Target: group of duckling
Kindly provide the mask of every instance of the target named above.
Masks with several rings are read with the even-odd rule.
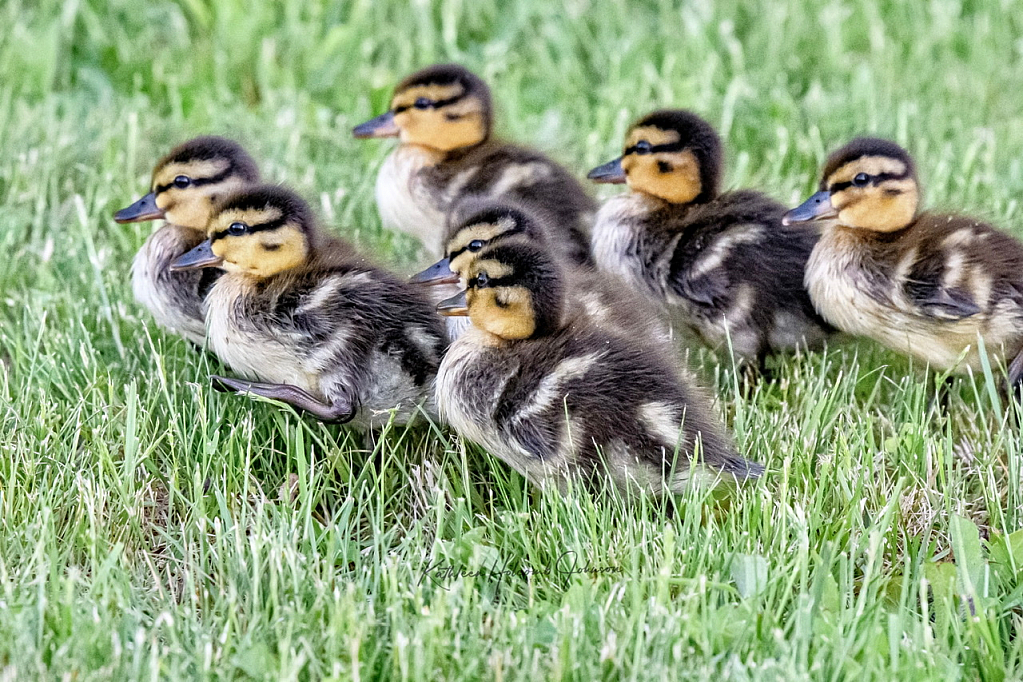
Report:
[[[379,169],[375,199],[384,225],[416,236],[437,262],[409,280],[383,269],[319,227],[310,207],[294,191],[261,183],[257,164],[236,142],[200,136],[174,149],[155,166],[150,193],[114,215],[118,223],[165,219],[137,254],[131,270],[135,296],[160,325],[217,355],[240,378],[213,376],[215,387],[281,401],[326,422],[346,422],[367,431],[424,417],[446,424],[538,484],[564,488],[574,479],[630,491],[679,493],[689,485],[758,478],[764,467],[740,457],[710,399],[678,358],[675,332],[687,331],[711,347],[729,350],[738,364],[757,369],[771,353],[819,347],[836,331],[873,339],[945,372],[980,369],[982,351],[1007,365],[1010,386],[1023,376],[1023,243],[975,218],[918,212],[919,188],[910,154],[893,142],[859,137],[828,157],[817,193],[792,211],[756,190],[720,191],[723,152],[720,139],[708,122],[685,110],[662,110],[643,117],[629,128],[621,156],[589,172],[591,181],[629,185],[599,208],[573,174],[539,152],[493,138],[491,90],[461,65],[436,65],[414,73],[397,85],[387,112],[354,128],[355,138],[398,137],[399,144]]]

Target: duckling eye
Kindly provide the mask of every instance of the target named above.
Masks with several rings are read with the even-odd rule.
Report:
[[[477,252],[484,247],[484,241],[479,239],[475,239],[470,242],[467,248],[471,252]]]
[[[245,234],[247,227],[246,223],[240,222],[234,222],[229,226],[227,231],[229,235],[235,236],[239,236]]]
[[[636,153],[641,154],[649,154],[651,150],[651,144],[646,140],[641,140],[634,145]]]
[[[866,186],[869,182],[870,178],[866,173],[858,173],[853,179],[853,184],[858,187],[862,187]]]
[[[483,288],[487,286],[489,282],[489,278],[486,272],[481,272],[476,275],[475,283],[477,288]]]
[[[433,104],[432,101],[427,98],[423,97],[418,97],[414,103],[414,107],[421,110],[429,108]]]
[[[175,177],[173,183],[177,188],[182,189],[189,187],[192,181],[188,176],[180,175]]]

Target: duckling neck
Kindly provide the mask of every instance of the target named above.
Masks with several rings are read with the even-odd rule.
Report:
[[[835,223],[824,228],[824,233],[831,233],[846,243],[858,243],[864,245],[887,245],[898,241],[903,238],[907,231],[916,223],[915,219],[909,225],[894,231],[879,232]]]
[[[403,143],[398,150],[401,156],[408,159],[415,159],[419,167],[435,165],[447,159],[449,153],[444,152],[435,148],[416,143]]]
[[[717,195],[707,190],[702,191],[700,194],[691,200],[682,202],[670,200],[644,190],[632,189],[633,193],[640,195],[646,199],[651,205],[651,210],[660,209],[668,209],[676,211],[686,211],[709,203],[715,199]]]
[[[486,330],[473,326],[468,333],[466,333],[464,338],[477,345],[490,348],[505,348],[509,347],[515,343],[515,341],[506,339]]]
[[[403,156],[416,159],[421,167],[435,166],[442,163],[457,161],[479,149],[486,144],[487,138],[475,144],[461,147],[446,151],[418,143],[403,143],[400,148]]]
[[[653,194],[637,189],[631,189],[628,195],[635,208],[651,212],[679,205],[675,204]]]
[[[171,228],[180,234],[196,240],[196,244],[202,241],[206,238],[205,226],[199,227],[184,224],[176,223],[170,220],[164,220],[157,229],[167,228]]]
[[[443,156],[445,161],[455,161],[466,157],[478,150],[483,148],[489,142],[489,137],[485,137],[477,143],[460,147],[444,152],[440,152]]]

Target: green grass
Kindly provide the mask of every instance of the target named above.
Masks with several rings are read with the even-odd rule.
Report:
[[[175,143],[208,131],[235,136],[261,159],[267,178],[288,182],[310,199],[330,225],[399,270],[415,268],[416,244],[381,230],[371,195],[375,172],[390,145],[350,139],[349,127],[383,110],[394,82],[413,69],[441,59],[462,61],[493,83],[502,133],[549,151],[581,174],[617,152],[627,122],[657,105],[690,106],[719,126],[729,147],[728,186],[755,185],[790,203],[805,198],[825,153],[860,131],[895,137],[917,155],[929,206],[968,210],[1023,235],[1023,113],[1023,4],[1009,0],[894,0],[655,2],[364,1],[275,5],[231,0],[8,0],[0,6],[0,444],[0,678],[540,679],[1011,679],[1023,676],[1023,583],[1016,570],[1023,556],[1020,434],[993,391],[998,374],[958,380],[946,421],[924,414],[938,378],[868,343],[848,343],[781,363],[778,381],[741,396],[733,372],[705,352],[692,353],[745,453],[769,466],[770,475],[721,502],[695,493],[673,520],[653,506],[539,493],[493,458],[445,432],[392,430],[368,453],[362,439],[271,406],[211,392],[205,378],[217,365],[153,326],[132,300],[126,272],[150,225],[115,226],[110,214],[144,192],[153,161]],[[610,573],[567,575],[556,570],[565,553]],[[445,568],[484,575],[443,576]]]

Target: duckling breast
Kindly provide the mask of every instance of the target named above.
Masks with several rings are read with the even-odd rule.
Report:
[[[171,262],[203,241],[205,237],[203,233],[168,223],[152,233],[135,256],[131,268],[132,289],[136,300],[149,311],[160,326],[200,346],[205,345],[205,297],[209,288],[219,275],[220,271],[208,270],[173,272],[168,268]]]
[[[597,267],[600,271],[618,279],[633,290],[647,294],[662,302],[666,293],[664,284],[668,276],[670,267],[670,237],[661,238],[649,230],[648,222],[654,219],[652,213],[658,209],[658,201],[638,192],[628,192],[608,199],[596,214],[591,239],[591,250]]]
[[[424,148],[412,145],[402,145],[386,158],[379,171],[375,189],[376,200],[381,220],[385,227],[403,232],[418,239],[432,258],[439,258],[443,255],[446,218],[446,200],[437,189],[426,182],[422,171],[436,163],[435,155]]]
[[[254,295],[253,287],[243,276],[227,274],[220,278],[208,295],[207,336],[209,346],[219,359],[244,378],[263,382],[294,385],[321,397],[319,377],[307,367],[298,351],[307,345],[307,340],[298,335],[283,337],[267,314],[268,310]]]

